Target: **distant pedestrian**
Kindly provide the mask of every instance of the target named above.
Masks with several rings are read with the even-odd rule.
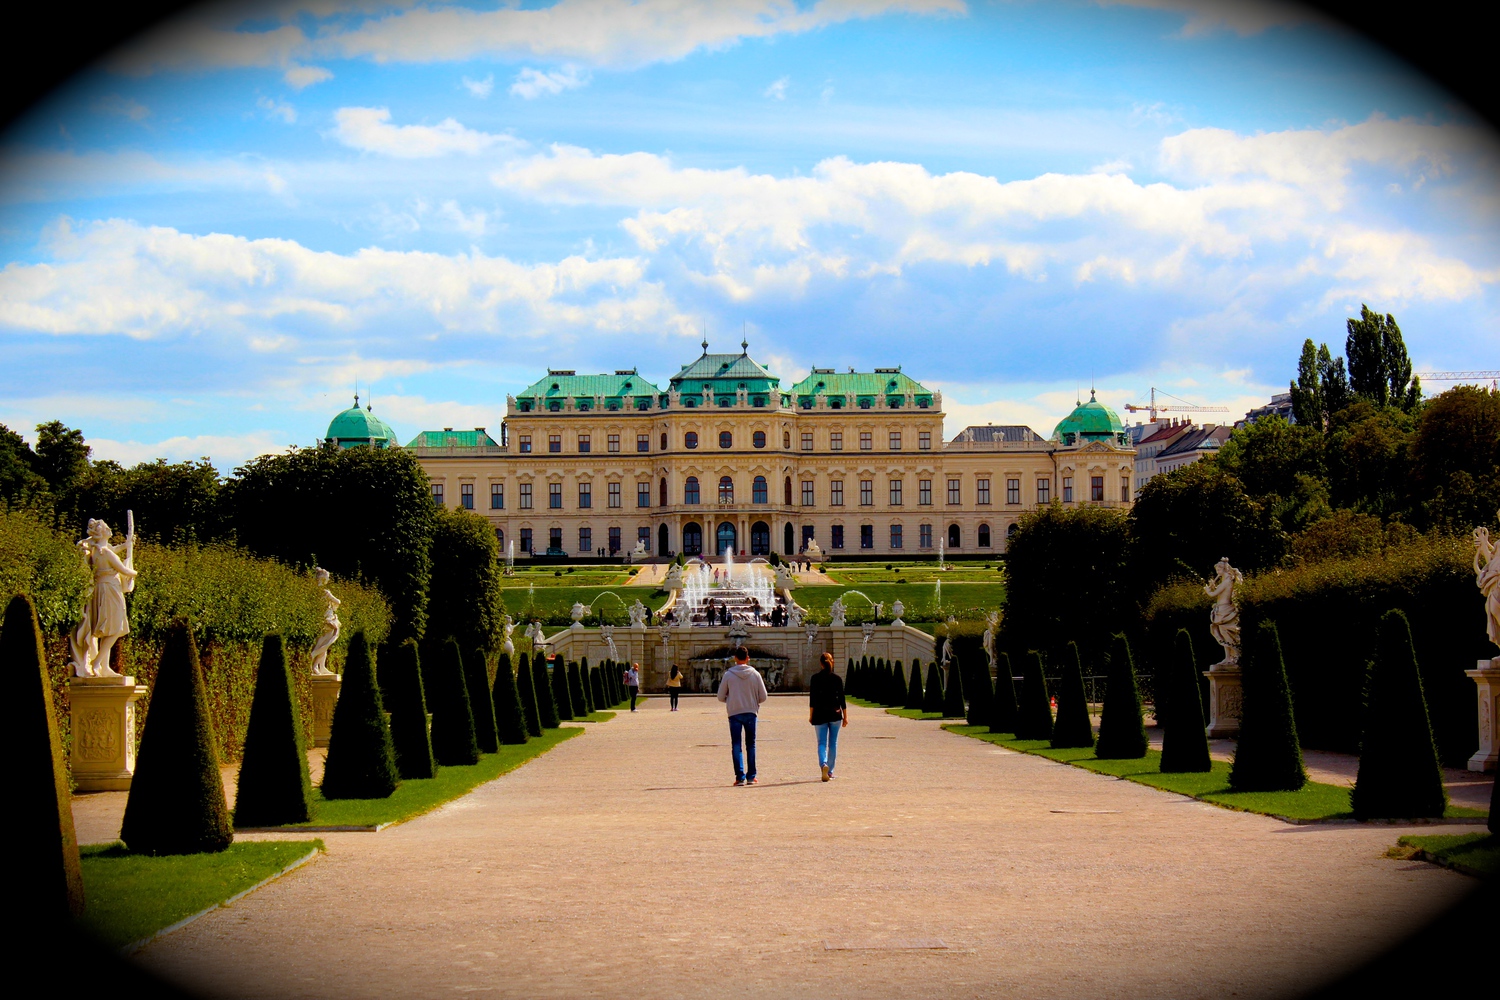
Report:
[[[749,665],[747,649],[740,647],[735,650],[735,663],[724,674],[718,688],[717,698],[725,704],[730,728],[732,758],[735,774],[735,786],[757,785],[756,746],[756,727],[760,705],[766,701],[768,694],[761,674]],[[744,739],[746,760],[742,760],[742,732]]]
[[[677,664],[674,663],[671,667],[670,675],[667,682],[667,686],[670,699],[670,711],[674,712],[678,711],[679,703],[679,697],[683,680],[683,676]]]
[[[630,698],[630,711],[635,713],[639,684],[639,663],[633,663],[624,672],[623,677],[624,683],[628,690]]]
[[[832,654],[824,652],[821,656],[822,669],[813,675],[809,684],[810,721],[816,732],[819,764],[822,779],[825,783],[834,777],[839,732],[848,722],[843,680],[835,673]]]

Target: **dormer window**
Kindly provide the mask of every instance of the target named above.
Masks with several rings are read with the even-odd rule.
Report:
[[[548,408],[550,412],[559,412],[561,408],[560,402],[554,400],[549,402]]]

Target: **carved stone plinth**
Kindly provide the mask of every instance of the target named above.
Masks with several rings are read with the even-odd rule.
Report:
[[[135,703],[148,692],[146,686],[137,684],[132,676],[75,677],[69,681],[71,732],[71,763],[74,780],[78,791],[116,791],[130,788],[136,761],[135,735],[136,731]]]
[[[1475,670],[1465,671],[1466,675],[1475,680],[1477,688],[1479,747],[1467,764],[1468,771],[1495,772],[1500,761],[1500,741],[1496,737],[1497,718],[1500,718],[1500,658],[1478,661]]]
[[[1206,732],[1210,739],[1237,738],[1241,725],[1243,696],[1241,671],[1237,665],[1230,667],[1217,666],[1203,673],[1209,679],[1210,689],[1209,705],[1210,717]]]
[[[314,724],[314,747],[328,747],[334,709],[339,693],[342,681],[341,676],[336,674],[318,674],[311,677]]]

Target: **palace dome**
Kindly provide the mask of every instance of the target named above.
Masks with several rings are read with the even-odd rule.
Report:
[[[1057,425],[1051,437],[1053,441],[1063,442],[1067,440],[1066,435],[1075,435],[1074,441],[1112,440],[1125,431],[1123,425],[1116,413],[1097,400],[1092,389],[1090,401],[1079,405]]]
[[[366,445],[382,448],[400,446],[395,433],[381,418],[375,417],[368,406],[361,408],[356,395],[355,405],[337,414],[330,423],[326,437],[328,442],[344,448]]]

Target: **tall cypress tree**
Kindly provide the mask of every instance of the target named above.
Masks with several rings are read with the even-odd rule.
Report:
[[[947,674],[942,712],[944,718],[965,718],[966,704],[964,687],[962,662],[955,657],[951,661]]]
[[[569,695],[575,717],[582,719],[587,717],[592,711],[583,683],[578,661],[568,661],[566,675]]]
[[[398,774],[403,779],[424,779],[434,777],[437,769],[430,736],[426,690],[422,680],[421,657],[415,639],[408,638],[386,653],[379,672],[385,705],[390,713],[390,727]]]
[[[527,654],[521,653],[515,675],[517,692],[527,731],[529,737],[540,737],[543,731],[540,709],[537,701],[534,675]]]
[[[1021,740],[1050,740],[1053,734],[1053,718],[1040,651],[1030,650],[1027,656],[1023,676],[1023,684],[1019,702],[1015,736]]]
[[[1083,679],[1080,654],[1076,642],[1069,640],[1063,660],[1061,681],[1058,696],[1058,710],[1051,742],[1052,748],[1085,748],[1094,746],[1094,736],[1089,715],[1086,691]]]
[[[1357,779],[1351,794],[1351,805],[1357,819],[1440,817],[1446,809],[1447,799],[1431,729],[1427,705],[1406,616],[1400,610],[1391,610],[1381,618],[1377,643],[1366,686],[1367,700]]]
[[[546,664],[545,655],[541,652],[534,652],[531,659],[532,684],[536,699],[537,708],[542,729],[558,728],[560,724],[559,711],[554,695],[550,677]]]
[[[456,641],[450,638],[440,645],[436,656],[425,661],[432,712],[431,738],[435,757],[439,765],[460,766],[478,763],[479,753],[462,654]]]
[[[590,682],[596,708],[602,709],[606,708],[614,702],[606,699],[602,668],[596,666],[591,670]]]
[[[568,670],[565,661],[559,656],[555,656],[551,670],[550,685],[560,721],[572,721],[577,715],[582,714],[579,707],[574,705],[568,681]]]
[[[1114,636],[1108,671],[1096,753],[1098,759],[1138,759],[1146,756],[1148,746],[1133,659],[1127,638],[1122,632]]]
[[[968,657],[971,661],[965,681],[965,692],[967,696],[968,706],[966,720],[970,726],[988,726],[990,719],[994,698],[994,689],[989,673],[989,667],[987,655],[982,649]]]
[[[924,714],[942,713],[944,700],[941,671],[936,661],[931,661],[928,667],[923,694],[923,702],[922,707]]]
[[[309,821],[312,817],[313,800],[303,729],[298,715],[292,681],[279,633],[264,636],[238,779],[233,821],[236,827],[276,826]]]
[[[1018,715],[1018,707],[1010,658],[1006,652],[998,652],[996,658],[996,676],[989,722],[989,732],[994,733],[1015,733]]]
[[[487,659],[484,651],[476,648],[464,659],[466,688],[474,721],[476,743],[481,753],[495,753],[499,747],[498,726],[491,695],[491,685],[488,674]]]
[[[365,635],[361,630],[351,638],[342,676],[343,680],[331,723],[328,750],[320,789],[326,799],[372,799],[390,797],[399,783],[392,740],[376,681],[375,669]]]
[[[12,785],[7,826],[13,861],[7,880],[13,915],[38,920],[46,928],[61,926],[61,921],[84,913],[85,899],[69,788],[53,706],[40,629],[30,597],[18,594],[8,602],[0,629],[0,674],[8,683],[17,707],[3,736]]]
[[[1157,700],[1165,703],[1158,706],[1158,717],[1163,729],[1163,743],[1160,769],[1161,773],[1200,773],[1212,770],[1198,678],[1200,674],[1189,633],[1181,628],[1175,638],[1173,655],[1157,678]]]
[[[186,620],[177,619],[169,626],[140,745],[140,749],[121,828],[121,838],[132,852],[149,854],[188,854],[224,851],[232,843],[233,833],[221,778],[217,746],[208,713],[206,693],[195,641]]]
[[[491,695],[492,710],[496,719],[499,741],[505,745],[522,745],[529,741],[528,725],[517,683],[516,676],[512,669],[509,654],[500,653],[495,680]]]
[[[1237,791],[1299,790],[1307,780],[1294,718],[1292,702],[1277,630],[1274,622],[1260,622],[1244,657],[1242,671],[1244,694],[1241,730],[1230,774],[1230,786]]]
[[[923,702],[923,696],[922,677],[920,660],[913,658],[907,690],[907,695],[904,707],[910,710],[921,711]]]

